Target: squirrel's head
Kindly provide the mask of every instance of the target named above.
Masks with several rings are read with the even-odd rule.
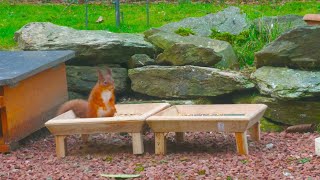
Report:
[[[114,81],[112,77],[112,72],[110,68],[106,67],[106,71],[104,73],[99,69],[97,69],[98,77],[98,81],[99,87],[103,87],[101,88],[106,89],[113,90],[114,88]]]

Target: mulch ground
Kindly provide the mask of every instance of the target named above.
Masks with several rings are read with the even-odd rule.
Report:
[[[243,156],[237,155],[234,137],[232,134],[216,133],[186,133],[186,142],[179,144],[175,142],[173,134],[168,134],[168,154],[163,156],[154,155],[154,142],[152,133],[147,133],[144,138],[145,148],[146,153],[143,155],[133,155],[131,152],[131,137],[124,134],[100,134],[91,136],[91,140],[86,144],[81,142],[80,136],[70,136],[68,139],[68,156],[61,159],[56,158],[54,138],[45,128],[22,141],[19,149],[7,154],[0,154],[0,179],[107,179],[100,176],[101,173],[112,174],[141,174],[140,179],[261,179],[320,179],[320,158],[314,154],[314,139],[320,135],[316,133],[295,134],[279,133],[262,133],[262,138],[260,142],[254,142],[249,139],[249,156]]]

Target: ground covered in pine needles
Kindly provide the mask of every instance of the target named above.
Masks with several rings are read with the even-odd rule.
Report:
[[[10,153],[4,154],[0,154],[0,179],[106,179],[99,174],[140,174],[140,177],[135,179],[320,179],[320,158],[314,154],[314,139],[320,135],[316,133],[293,134],[285,133],[262,133],[262,137],[260,142],[254,142],[249,139],[249,156],[241,156],[236,154],[235,140],[233,134],[221,133],[186,133],[185,143],[176,144],[173,134],[168,133],[168,154],[163,156],[159,155],[154,155],[154,148],[153,133],[146,133],[144,138],[145,150],[145,154],[141,155],[133,155],[131,151],[131,137],[125,134],[102,134],[92,135],[90,141],[86,144],[81,142],[80,136],[70,136],[68,139],[68,156],[61,159],[56,158],[54,138],[45,128],[27,138],[21,142],[21,146],[16,150]]]

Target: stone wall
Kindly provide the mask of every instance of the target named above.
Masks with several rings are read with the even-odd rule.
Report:
[[[47,23],[34,23],[28,24],[15,33],[15,38],[22,50],[43,50],[70,49],[76,51],[76,58],[69,62],[67,68],[68,87],[70,92],[70,98],[86,98],[97,79],[96,69],[105,66],[111,67],[116,85],[117,100],[128,100],[132,102],[158,101],[167,100],[176,104],[183,103],[193,104],[214,103],[263,103],[269,106],[264,118],[283,124],[290,125],[309,123],[320,123],[320,45],[319,41],[320,33],[320,26],[306,26],[299,16],[275,17],[262,18],[249,23],[245,15],[237,7],[229,7],[223,11],[198,18],[187,18],[179,22],[171,23],[159,28],[153,28],[141,34],[112,33],[105,31],[82,31]],[[208,31],[214,28],[222,32],[228,32],[232,34],[238,34],[245,30],[252,24],[261,29],[261,22],[270,27],[278,20],[281,25],[286,26],[286,19],[294,22],[294,26],[288,27],[286,32],[255,54],[255,70],[248,73],[239,70],[239,64],[235,53],[232,47],[228,42],[208,38]],[[195,35],[182,36],[174,32],[181,27],[186,27],[195,31]]]

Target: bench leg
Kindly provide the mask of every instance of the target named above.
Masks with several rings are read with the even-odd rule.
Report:
[[[183,142],[184,140],[184,132],[175,132],[175,133],[176,142],[180,143],[178,142]]]
[[[246,132],[236,132],[235,134],[236,142],[237,150],[239,154],[244,155],[248,155],[248,145],[247,141]]]
[[[89,138],[89,134],[81,134],[81,138],[84,143],[87,143]]]
[[[144,152],[143,138],[142,133],[130,133],[132,137],[133,155],[134,154],[143,154]]]
[[[166,154],[166,140],[165,133],[155,133],[155,154],[159,155],[162,154],[162,155]]]
[[[258,122],[252,126],[250,130],[250,135],[252,139],[252,140],[256,141],[260,141],[260,122]]]
[[[67,141],[66,136],[57,135],[56,137],[55,135],[56,150],[56,154],[58,158],[61,158],[66,156],[67,146]]]

